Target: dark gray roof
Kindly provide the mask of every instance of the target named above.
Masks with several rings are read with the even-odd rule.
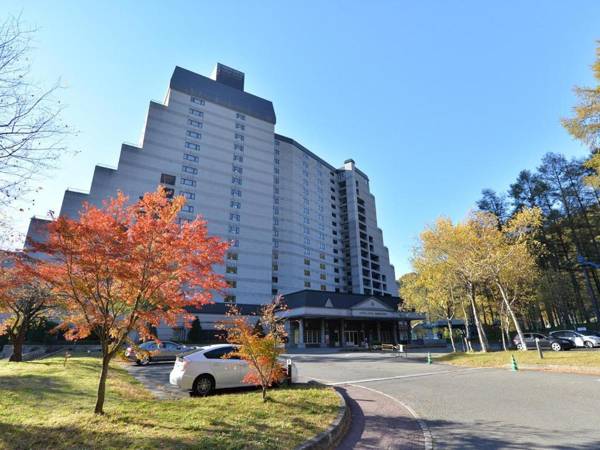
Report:
[[[170,88],[189,95],[203,98],[210,102],[212,102],[268,122],[274,124],[276,123],[276,118],[272,102],[240,90],[177,66],[174,71],[170,81]]]
[[[200,314],[227,314],[229,304],[220,302],[210,303],[199,308],[194,307],[190,307],[186,308],[189,313]],[[262,305],[252,304],[239,304],[239,303],[235,305],[240,309],[241,314],[246,315],[258,314],[259,310]]]
[[[398,310],[398,305],[402,303],[402,299],[398,297],[386,296],[356,294],[340,293],[327,291],[305,290],[283,295],[283,299],[289,310],[290,309],[308,306],[309,307],[324,307],[329,298],[334,308],[349,308],[356,305],[369,298],[374,298],[384,303],[394,310]]]

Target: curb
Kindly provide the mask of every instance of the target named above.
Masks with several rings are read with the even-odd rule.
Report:
[[[338,444],[339,444],[349,428],[351,423],[351,417],[350,410],[344,398],[336,388],[335,391],[339,398],[340,403],[337,417],[327,430],[326,430],[295,448],[295,450],[326,450],[334,448]]]

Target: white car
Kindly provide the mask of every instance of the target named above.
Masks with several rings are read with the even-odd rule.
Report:
[[[170,375],[170,384],[191,392],[196,395],[205,396],[211,394],[215,389],[234,388],[249,385],[242,381],[248,371],[248,364],[243,360],[234,357],[226,356],[235,351],[235,347],[230,344],[219,344],[200,348],[198,351],[178,356]],[[292,363],[292,381],[294,381],[296,373],[295,367]]]

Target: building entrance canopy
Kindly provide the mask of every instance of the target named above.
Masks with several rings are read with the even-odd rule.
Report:
[[[366,295],[337,293],[322,291],[301,291],[283,296],[288,309],[277,314],[287,320],[290,347],[318,346],[323,347],[330,346],[341,347],[368,344],[407,342],[410,338],[410,321],[423,319],[424,315],[413,312],[400,311],[401,299],[397,297],[382,297]]]

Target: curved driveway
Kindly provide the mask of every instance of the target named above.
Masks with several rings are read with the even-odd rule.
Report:
[[[357,353],[291,355],[302,378],[340,385],[346,384],[367,387],[398,400],[410,407],[423,419],[432,436],[434,448],[455,449],[600,449],[600,378],[596,376],[529,371],[512,372],[504,369],[468,369],[439,364],[428,365],[414,358],[407,359],[389,354]]]

